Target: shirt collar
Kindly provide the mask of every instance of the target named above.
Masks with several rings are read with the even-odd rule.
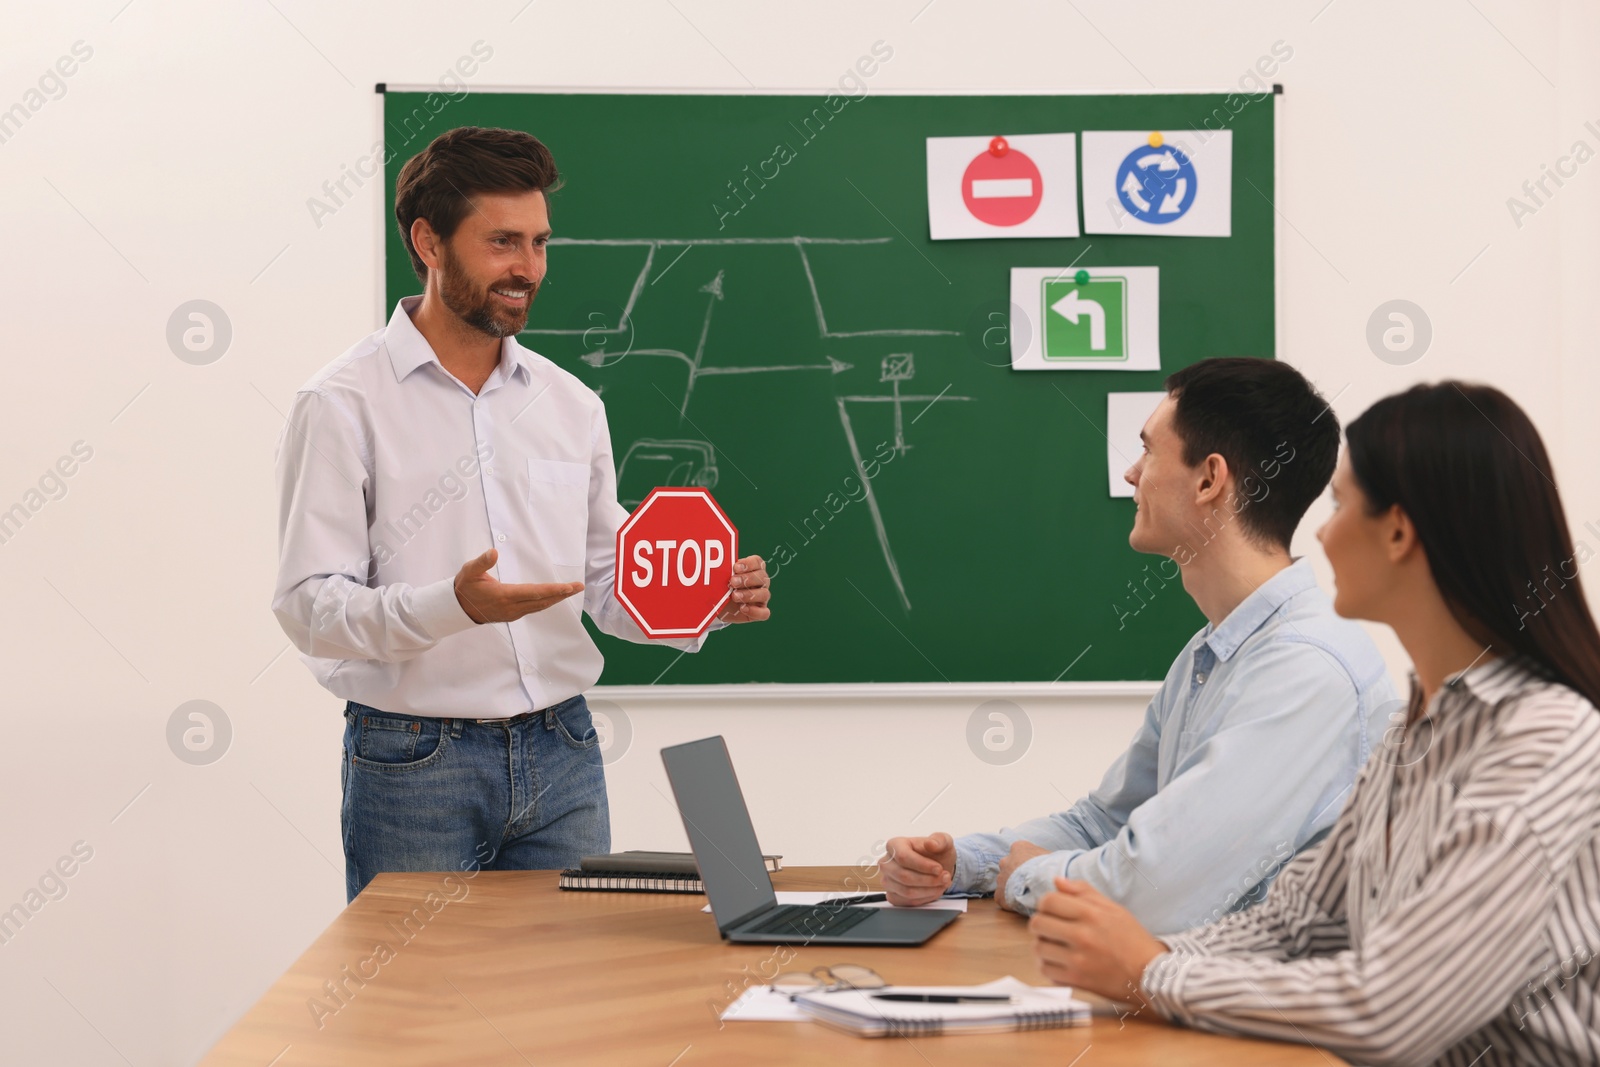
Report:
[[[1446,693],[1459,693],[1471,698],[1475,705],[1492,707],[1508,696],[1544,680],[1543,672],[1532,662],[1518,654],[1505,657],[1487,658],[1447,677],[1428,707],[1422,709],[1422,716],[1432,716]],[[1407,671],[1413,706],[1420,701],[1421,684],[1414,668]]]
[[[384,341],[397,382],[403,380],[418,367],[429,362],[438,363],[437,356],[426,339],[415,326],[411,317],[422,300],[421,294],[401,298],[384,331]],[[521,372],[526,383],[533,379],[533,372],[525,352],[513,336],[502,339],[500,366],[509,366],[512,373]]]
[[[1474,664],[1445,679],[1444,688],[1463,689],[1482,702],[1492,705],[1526,686],[1539,680],[1538,676],[1521,657],[1513,656],[1498,657]]]
[[[1270,578],[1248,596],[1228,614],[1220,625],[1211,629],[1205,641],[1221,661],[1228,661],[1247,638],[1256,632],[1289,599],[1317,585],[1309,559],[1302,557]]]

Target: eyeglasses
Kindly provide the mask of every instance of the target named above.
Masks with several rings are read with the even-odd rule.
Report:
[[[847,964],[830,966],[820,966],[808,972],[781,973],[774,978],[772,985],[774,991],[788,996],[791,1001],[802,993],[851,990],[881,989],[887,986],[886,980],[868,967]]]

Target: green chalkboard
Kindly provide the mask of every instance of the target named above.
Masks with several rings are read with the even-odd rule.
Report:
[[[1215,94],[1067,95],[884,95],[829,104],[819,95],[696,95],[485,92],[447,96],[393,91],[384,94],[388,215],[399,167],[444,129],[467,124],[528,130],[550,146],[565,181],[550,203],[556,239],[523,342],[593,386],[606,402],[620,474],[619,494],[630,507],[653,485],[705,481],[740,529],[741,552],[763,554],[774,571],[772,621],[715,633],[695,656],[596,636],[606,656],[605,684],[1156,680],[1203,620],[1180,586],[1126,544],[1134,504],[1107,494],[1106,393],[1160,389],[1163,374],[1210,355],[1274,356],[1274,98]],[[1232,235],[1228,238],[1085,235],[1074,239],[928,240],[926,136],[1232,128]],[[1157,266],[1160,271],[1161,372],[1012,371],[1006,349],[1010,267]],[[386,244],[387,306],[420,289],[391,220]]]

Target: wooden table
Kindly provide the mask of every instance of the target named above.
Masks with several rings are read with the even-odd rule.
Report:
[[[471,878],[438,874],[380,874],[208,1054],[204,1064],[261,1067],[342,1067],[471,1064],[475,1067],[586,1064],[686,1067],[714,1063],[906,1064],[1070,1065],[1092,1047],[1083,1067],[1135,1064],[1293,1067],[1344,1062],[1313,1048],[1207,1035],[1140,1018],[1119,1019],[1109,1005],[1086,1027],[1040,1032],[866,1040],[809,1023],[720,1022],[717,1015],[748,984],[763,984],[774,972],[847,962],[869,966],[893,983],[974,983],[1009,975],[1041,985],[1023,920],[984,900],[971,900],[969,912],[921,948],[734,946],[722,942],[700,895],[559,891],[555,872],[481,872]],[[773,876],[777,889],[845,889],[862,884],[854,868],[791,868]]]

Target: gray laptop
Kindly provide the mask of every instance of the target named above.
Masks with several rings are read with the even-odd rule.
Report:
[[[725,940],[742,943],[793,943],[919,945],[960,916],[958,911],[938,909],[873,908],[843,905],[779,905],[723,738],[718,736],[662,749],[662,756],[718,928]]]

